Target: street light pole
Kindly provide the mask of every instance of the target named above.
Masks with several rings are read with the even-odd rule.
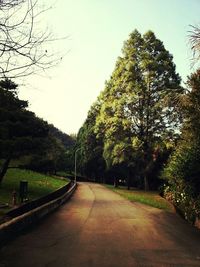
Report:
[[[149,108],[150,102],[150,71],[148,68],[146,72],[144,72],[144,76],[146,77],[147,87],[147,102],[148,108]],[[146,140],[144,148],[144,165],[147,165],[148,164],[148,160],[147,157],[148,157],[147,153],[150,151],[148,151],[149,146],[147,140]],[[145,169],[144,176],[144,183],[145,191],[148,191],[149,189],[149,184],[147,175],[147,171]],[[147,122],[146,122],[148,127],[149,117],[149,109],[147,110],[146,118]]]
[[[75,150],[75,156],[74,169],[75,176],[74,177],[74,181],[76,184],[77,178],[77,152],[81,150],[81,148],[77,148],[79,149]]]

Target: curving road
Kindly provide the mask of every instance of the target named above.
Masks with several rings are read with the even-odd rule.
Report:
[[[131,203],[113,192],[98,184],[84,183],[80,183],[77,190],[71,200],[29,232],[19,237],[2,248],[0,252],[0,267],[128,267],[133,266],[140,267],[161,267],[186,266],[184,267],[200,266],[200,231],[189,225],[175,214],[169,213],[137,203]]]

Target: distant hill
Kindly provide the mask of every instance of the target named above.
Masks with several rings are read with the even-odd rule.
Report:
[[[74,146],[75,142],[75,139],[68,135],[69,134],[64,133],[53,125],[54,124],[50,124],[49,126],[49,130],[50,134],[51,135],[60,140],[65,148],[68,148]]]

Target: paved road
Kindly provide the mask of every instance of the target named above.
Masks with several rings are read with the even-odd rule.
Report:
[[[166,213],[160,210],[137,203],[131,203],[100,185],[87,183],[81,183],[70,201],[28,233],[24,234],[1,249],[0,254],[0,267],[100,267],[129,267],[134,266],[138,267],[142,266],[163,267],[183,266],[187,267],[194,266],[200,266],[200,231],[189,225],[175,214]]]

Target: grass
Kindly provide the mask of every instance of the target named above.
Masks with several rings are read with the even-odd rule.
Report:
[[[9,207],[4,209],[0,209],[0,215],[1,215],[8,211],[12,206],[12,193],[14,190],[19,191],[19,184],[21,180],[25,180],[28,181],[28,196],[29,200],[33,200],[39,198],[52,192],[68,183],[70,181],[67,179],[61,179],[49,176],[35,172],[27,170],[15,169],[8,169],[8,170],[4,178],[0,188],[0,203],[8,203]]]
[[[127,199],[132,202],[138,202],[157,208],[162,209],[169,212],[173,212],[174,210],[171,204],[159,195],[158,192],[152,191],[148,192],[140,190],[134,189],[128,190],[124,188],[126,187],[121,187],[115,188],[114,186],[110,185],[106,185],[106,187],[115,192],[119,194],[123,197]]]
[[[68,172],[64,171],[60,171],[56,173],[58,174],[56,175],[64,177],[70,176],[72,175]]]

